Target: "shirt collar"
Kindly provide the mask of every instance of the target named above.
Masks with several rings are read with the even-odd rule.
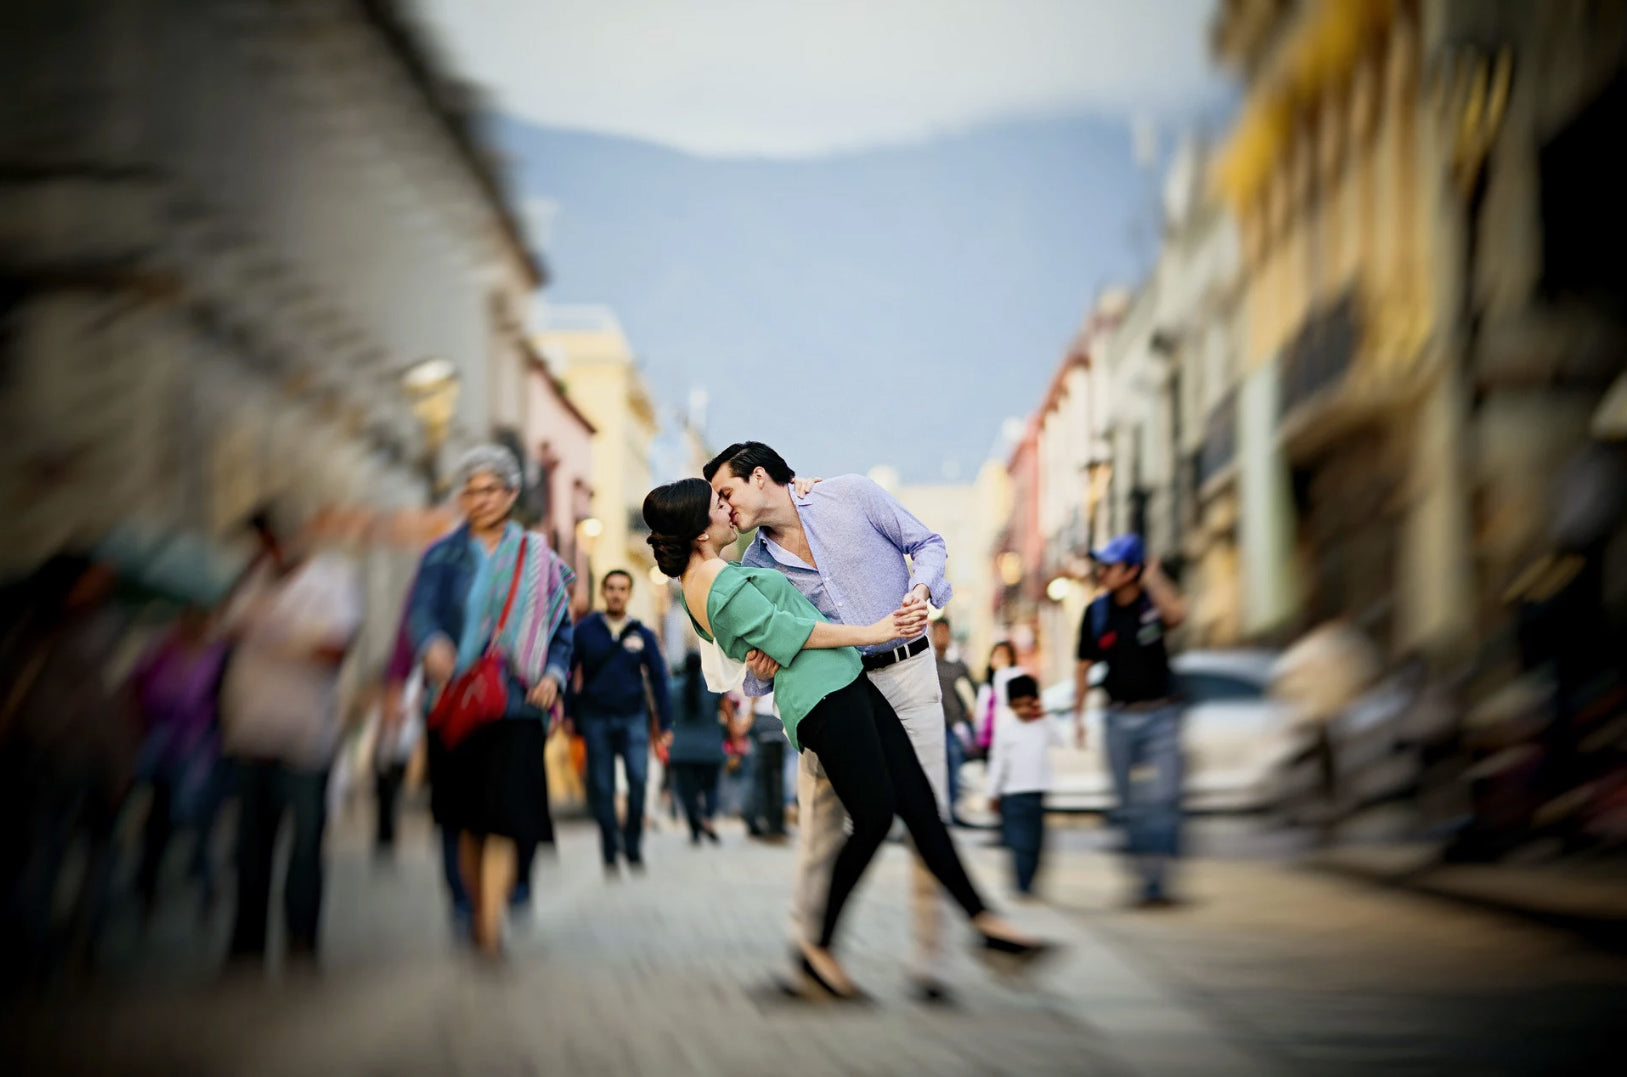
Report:
[[[758,528],[754,541],[761,544],[764,550],[774,560],[784,565],[810,571],[811,566],[770,538],[765,528]],[[811,506],[812,489],[806,497],[798,497],[793,486],[791,490],[791,497],[798,510],[799,522],[807,536],[810,523],[804,511]],[[813,541],[812,535],[808,535],[810,547]]]
[[[639,621],[628,613],[622,618],[621,632],[625,633],[628,629],[639,625]],[[609,632],[613,634],[611,618],[603,611],[594,611]]]
[[[786,566],[806,570],[813,568],[799,557],[786,550],[776,542],[771,539],[763,530],[758,531],[758,541],[762,543],[764,549],[772,559]]]

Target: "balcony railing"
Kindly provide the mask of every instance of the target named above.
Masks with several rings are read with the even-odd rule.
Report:
[[[1361,335],[1362,327],[1357,293],[1352,288],[1329,306],[1310,316],[1282,352],[1279,418],[1287,416],[1299,405],[1342,381],[1353,362]]]
[[[1196,455],[1194,483],[1196,491],[1201,491],[1207,482],[1231,464],[1236,455],[1237,421],[1237,391],[1234,387],[1226,393],[1210,412],[1205,421],[1204,439]]]

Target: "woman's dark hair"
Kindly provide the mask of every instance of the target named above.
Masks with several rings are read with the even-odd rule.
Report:
[[[750,441],[731,444],[703,467],[703,474],[707,482],[711,481],[721,467],[727,464],[733,476],[743,480],[749,478],[757,467],[762,467],[770,480],[781,486],[789,485],[794,477],[794,472],[780,455],[770,447],[760,442]]]
[[[701,478],[687,478],[655,488],[647,495],[642,508],[642,516],[651,533],[646,540],[653,549],[658,568],[668,577],[680,577],[688,563],[695,537],[707,530],[714,493],[709,484]]]
[[[995,675],[997,671],[993,665],[994,654],[1002,649],[1006,650],[1009,660],[1009,666],[1017,666],[1017,654],[1014,646],[1010,641],[1002,640],[995,643],[991,649],[987,666],[986,683],[992,686]]]

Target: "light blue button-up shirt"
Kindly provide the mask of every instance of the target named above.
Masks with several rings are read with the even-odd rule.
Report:
[[[913,586],[926,584],[932,606],[943,608],[954,594],[945,577],[947,550],[943,538],[925,526],[879,485],[860,475],[844,475],[817,483],[805,498],[791,494],[816,565],[811,566],[776,543],[760,528],[742,559],[744,565],[778,569],[831,622],[852,625],[871,625],[896,609]],[[746,685],[747,694],[762,695],[772,687],[749,676]],[[900,639],[860,649],[867,653],[889,650],[907,641]]]

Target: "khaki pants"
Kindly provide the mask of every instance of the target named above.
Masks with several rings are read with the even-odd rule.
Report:
[[[803,751],[799,756],[797,787],[799,833],[791,912],[792,937],[801,940],[819,939],[833,863],[846,837],[846,814],[812,751]],[[904,661],[867,674],[896,711],[932,787],[942,818],[948,819],[946,729],[934,652],[930,648]],[[914,945],[910,971],[919,978],[936,978],[941,954],[942,926],[948,899],[918,856],[911,869],[910,889]]]

